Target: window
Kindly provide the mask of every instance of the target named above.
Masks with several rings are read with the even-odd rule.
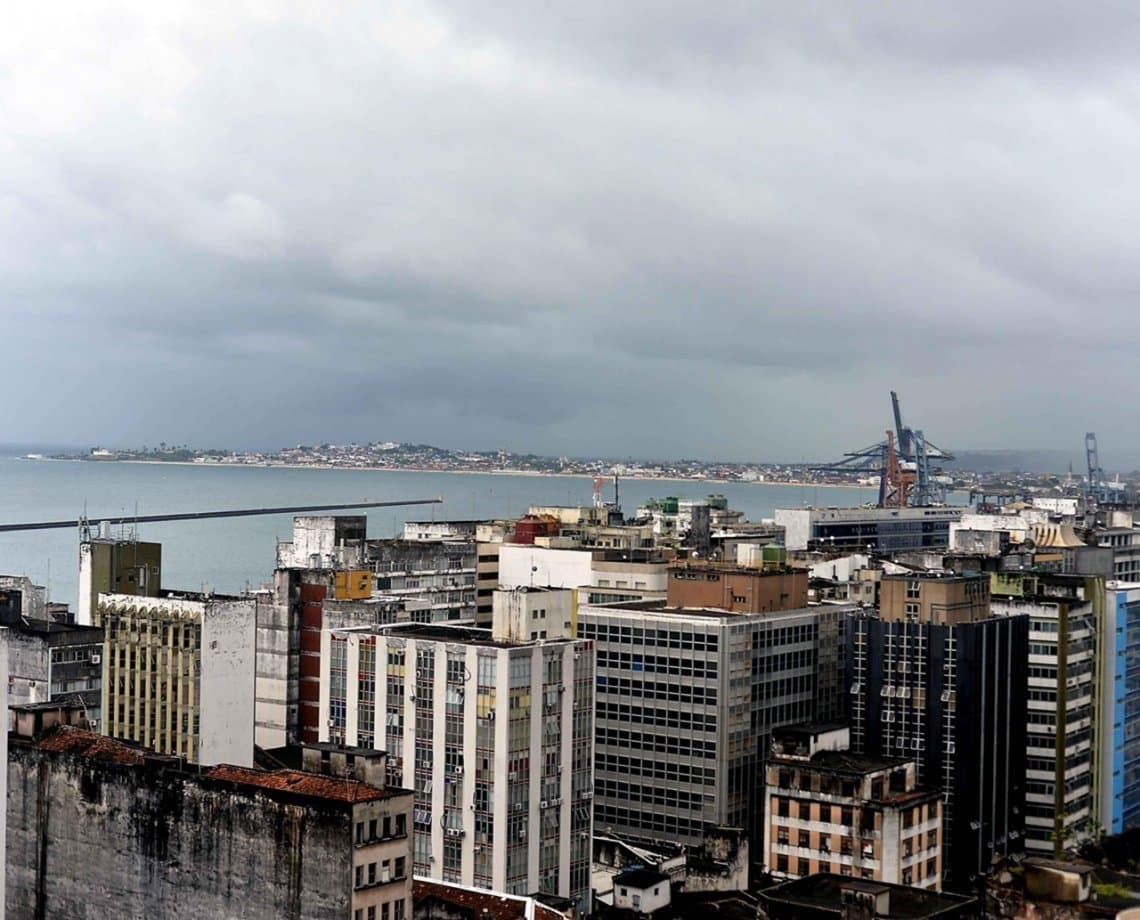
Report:
[[[368,866],[368,883],[373,885],[376,881],[376,871],[377,867],[376,863],[370,863]]]
[[[406,874],[406,857],[397,857],[395,860],[395,874],[394,878],[399,879],[403,879]]]
[[[406,815],[402,814],[396,815],[396,836],[406,836]]]
[[[364,866],[355,866],[355,887],[359,888],[363,886],[363,876]]]
[[[375,905],[372,905],[367,908],[367,914],[368,920],[376,920],[376,909]]]

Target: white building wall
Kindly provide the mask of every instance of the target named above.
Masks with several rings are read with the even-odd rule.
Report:
[[[253,601],[209,602],[203,615],[200,694],[200,737],[199,762],[204,765],[224,763],[245,766],[253,766],[256,680],[256,619]]]
[[[573,807],[590,803],[572,800],[573,710],[577,652],[582,654],[585,643],[571,642],[517,644],[498,648],[485,644],[386,635],[369,627],[334,631],[347,639],[345,745],[357,745],[359,641],[376,636],[376,747],[384,747],[387,703],[386,661],[390,644],[405,651],[404,733],[402,738],[403,776],[397,781],[406,788],[415,788],[416,664],[419,649],[430,646],[435,652],[432,710],[431,877],[442,877],[444,844],[447,837],[443,823],[447,788],[446,749],[447,652],[461,650],[470,678],[464,690],[463,727],[464,774],[460,807],[464,828],[461,844],[460,884],[475,885],[475,844],[474,803],[478,723],[477,690],[479,655],[492,651],[495,658],[496,710],[493,758],[495,779],[490,807],[495,829],[491,868],[491,887],[499,892],[507,889],[507,844],[511,660],[525,655],[531,662],[530,796],[527,817],[527,887],[533,892],[540,888],[540,852],[542,836],[543,656],[553,652],[562,658],[562,696],[560,708],[560,802],[551,806],[559,809],[559,895],[569,896]],[[320,741],[330,741],[328,725],[330,652],[333,632],[326,629],[322,634],[321,709]]]
[[[80,545],[79,581],[76,617],[76,623],[87,626],[93,625],[93,577],[92,544],[83,541]]]
[[[811,520],[811,509],[775,509],[775,521],[778,526],[783,526],[785,533],[785,545],[788,550],[806,550],[810,536]]]
[[[559,588],[585,587],[592,584],[592,555],[591,551],[550,549],[520,544],[502,544],[499,554],[499,587],[526,587],[533,586]]]

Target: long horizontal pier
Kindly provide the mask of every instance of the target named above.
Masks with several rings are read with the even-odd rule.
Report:
[[[0,524],[0,532],[8,532],[76,528],[84,524],[95,524],[103,522],[114,525],[199,520],[279,514],[292,514],[325,511],[334,511],[438,504],[443,502],[442,496],[437,498],[393,501],[366,502],[221,510],[150,515],[96,516],[72,520]]]

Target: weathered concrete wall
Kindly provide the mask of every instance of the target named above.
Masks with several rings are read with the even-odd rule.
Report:
[[[170,918],[344,918],[351,915],[352,819],[350,806],[316,801],[303,805],[277,800],[262,792],[148,765],[143,767],[96,761],[20,746],[11,748],[8,764],[7,920],[42,917],[95,918]]]
[[[255,605],[250,600],[209,603],[202,621],[202,646],[200,687],[201,731],[199,762],[204,765],[221,763],[252,766],[255,728],[256,622]]]

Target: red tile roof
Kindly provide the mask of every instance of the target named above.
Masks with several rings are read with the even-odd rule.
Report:
[[[99,761],[131,765],[141,765],[144,761],[144,754],[142,750],[117,740],[71,726],[63,725],[39,742],[38,747],[50,752],[76,754]]]
[[[413,900],[418,901],[434,897],[444,902],[470,910],[476,920],[525,920],[529,898],[523,896],[509,895],[498,892],[473,889],[463,886],[415,878],[413,885]],[[565,915],[536,901],[534,908],[534,920],[567,920]]]
[[[290,770],[282,770],[270,772],[229,765],[222,765],[207,771],[204,775],[209,778],[249,785],[311,797],[349,803],[370,801],[387,797],[389,793],[384,790],[357,780],[333,777]]]

